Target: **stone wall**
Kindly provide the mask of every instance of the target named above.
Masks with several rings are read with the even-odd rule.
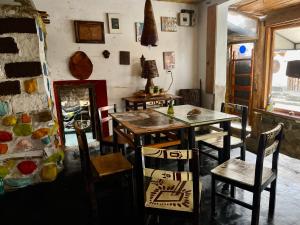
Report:
[[[280,122],[284,123],[284,128],[283,132],[284,134],[283,141],[281,145],[280,153],[287,155],[294,158],[300,159],[300,120],[290,119],[279,115],[267,113],[256,113],[255,122],[259,126],[253,126],[251,137],[247,140],[247,147],[251,152],[257,152],[258,138],[259,133],[269,130],[275,127]]]
[[[58,141],[56,137],[57,126],[52,117],[51,111],[52,105],[51,95],[49,86],[48,71],[45,54],[45,30],[41,21],[35,9],[29,5],[16,6],[0,5],[0,178],[4,178],[5,184],[8,184],[11,179],[20,178],[24,178],[24,171],[20,170],[20,163],[31,163],[36,169],[27,174],[32,180],[28,181],[28,184],[42,180],[39,173],[44,171],[44,162],[57,151],[55,149],[58,145]],[[54,159],[54,165],[51,166],[52,172],[52,180],[57,170],[57,161]],[[50,179],[49,174],[45,173],[43,179]]]

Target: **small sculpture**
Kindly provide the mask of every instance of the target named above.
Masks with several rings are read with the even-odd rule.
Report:
[[[106,57],[106,59],[110,57],[110,52],[108,50],[104,50],[102,53],[104,57],[105,59]]]

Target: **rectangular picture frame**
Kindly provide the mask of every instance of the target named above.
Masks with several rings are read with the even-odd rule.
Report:
[[[75,35],[76,43],[99,43],[104,44],[105,42],[105,37],[104,22],[94,21],[88,21],[76,20],[74,21]]]
[[[121,14],[117,13],[107,13],[108,25],[109,34],[110,33],[122,33],[121,16]]]
[[[164,69],[167,70],[171,70],[175,68],[175,52],[173,51],[169,51],[167,52],[163,52],[163,59]]]
[[[161,31],[166,32],[177,32],[177,18],[175,17],[161,17]]]
[[[136,22],[135,24],[136,34],[136,42],[140,42],[141,40],[141,38],[143,30],[144,23],[140,22]]]

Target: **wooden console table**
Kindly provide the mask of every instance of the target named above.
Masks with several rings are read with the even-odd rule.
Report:
[[[126,111],[133,110],[137,110],[139,106],[140,107],[144,107],[142,108],[145,109],[147,108],[147,102],[154,102],[152,103],[160,102],[158,103],[162,106],[167,106],[169,100],[173,99],[174,101],[175,99],[175,104],[177,104],[177,101],[183,97],[175,95],[169,94],[164,94],[166,95],[150,96],[143,97],[137,96],[133,96],[122,98],[125,101]]]

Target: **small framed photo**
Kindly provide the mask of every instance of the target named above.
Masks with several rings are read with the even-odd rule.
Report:
[[[104,24],[103,22],[91,21],[82,21],[76,20],[74,21],[75,33],[76,43],[105,43],[105,37]]]
[[[190,14],[188,13],[179,13],[179,25],[182,26],[190,26]]]
[[[108,23],[109,33],[121,33],[121,14],[115,13],[108,13],[107,15],[108,19]]]
[[[163,52],[163,57],[164,69],[167,70],[171,70],[175,68],[175,52],[171,51],[172,52]]]
[[[177,18],[175,17],[161,17],[161,31],[168,32],[177,32]]]
[[[141,40],[141,38],[143,30],[144,23],[140,22],[136,22],[135,24],[136,32],[136,42],[140,42]]]

